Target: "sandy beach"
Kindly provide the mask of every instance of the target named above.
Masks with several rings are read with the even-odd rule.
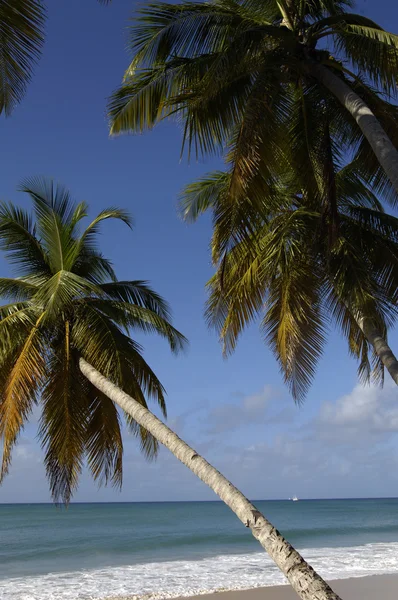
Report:
[[[396,600],[398,596],[398,575],[392,575],[372,576],[360,578],[353,578],[341,580],[337,580],[330,582],[332,589],[341,596],[342,600]],[[222,592],[215,594],[208,594],[195,597],[195,600],[215,600],[216,595],[219,600],[297,600],[298,597],[290,586],[283,585],[254,589]]]
[[[334,580],[329,582],[333,590],[340,595],[342,600],[396,600],[398,596],[398,574],[391,575],[379,575],[338,580]],[[223,591],[195,596],[191,596],[189,600],[297,600],[298,596],[289,585],[282,585],[278,586],[273,586],[243,590]],[[119,596],[106,599],[108,600],[136,600],[140,596]],[[163,596],[156,596],[157,600],[162,600]],[[179,598],[176,600],[183,600],[183,598]]]

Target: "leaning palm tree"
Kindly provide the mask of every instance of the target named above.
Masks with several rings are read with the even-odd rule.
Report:
[[[208,2],[152,3],[140,10],[136,23],[131,30],[131,49],[134,55],[121,87],[112,95],[109,106],[111,133],[136,132],[151,128],[161,119],[177,115],[184,125],[184,142],[198,152],[224,151],[226,145],[230,147],[236,165],[235,184],[244,187],[246,179],[258,171],[258,147],[263,144],[270,160],[277,159],[278,132],[286,121],[286,108],[291,90],[315,84],[328,105],[333,100],[340,105],[341,127],[349,138],[351,149],[359,147],[369,175],[376,177],[381,167],[398,193],[398,127],[396,119],[397,109],[385,100],[396,96],[396,75],[398,67],[398,36],[387,32],[370,19],[346,11],[351,5],[350,0],[215,0]]]
[[[130,217],[121,210],[113,208],[102,211],[85,230],[79,231],[82,219],[87,215],[87,206],[83,203],[74,206],[67,191],[49,181],[38,179],[25,182],[23,189],[32,197],[35,218],[11,204],[2,204],[0,210],[0,247],[17,270],[17,278],[0,278],[0,295],[9,302],[0,307],[0,433],[4,442],[1,480],[9,470],[12,449],[35,403],[39,403],[42,410],[39,434],[45,449],[45,463],[53,498],[68,501],[75,490],[85,459],[95,480],[120,485],[122,474],[122,439],[120,429],[120,413],[125,415],[129,426],[140,439],[142,449],[147,456],[154,456],[159,441],[217,494],[252,532],[283,572],[302,600],[340,600],[328,585],[241,492],[147,409],[147,397],[152,396],[165,414],[163,387],[142,356],[140,346],[128,335],[133,328],[159,334],[166,339],[174,353],[182,348],[186,339],[171,326],[167,304],[142,281],[118,281],[110,263],[97,249],[95,240],[100,222],[113,217],[131,225]]]
[[[297,190],[297,180],[281,179],[273,197],[263,200],[263,211],[260,201],[251,204],[250,218],[235,211],[232,231],[228,193],[233,172],[215,172],[186,187],[182,195],[184,218],[194,222],[200,214],[209,210],[213,213],[214,231],[212,244],[213,256],[217,271],[208,284],[207,320],[219,330],[225,355],[234,350],[240,335],[248,323],[260,316],[261,333],[273,351],[294,398],[300,402],[304,399],[315,373],[317,362],[322,352],[329,323],[337,325],[348,341],[350,353],[359,360],[359,376],[367,382],[371,376],[382,384],[384,366],[398,385],[398,362],[387,342],[387,331],[393,324],[397,315],[398,263],[398,219],[386,213],[374,190],[359,174],[356,161],[334,173],[332,161],[320,174],[322,185],[320,189],[309,180],[305,186]],[[257,188],[247,188],[249,199],[262,192],[257,181]],[[243,204],[242,212],[247,213],[248,201]]]
[[[8,117],[25,94],[27,86],[31,79],[34,67],[41,54],[41,50],[44,42],[44,28],[46,17],[46,9],[42,0],[0,0],[0,114],[4,113]],[[99,0],[105,4],[112,0]]]

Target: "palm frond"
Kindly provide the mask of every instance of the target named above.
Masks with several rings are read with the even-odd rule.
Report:
[[[204,213],[210,209],[214,208],[216,203],[229,187],[230,177],[230,173],[223,171],[215,171],[187,185],[180,193],[180,207],[182,218],[189,223],[194,222]]]
[[[75,228],[78,227],[79,224],[82,219],[88,216],[88,206],[86,202],[81,202],[76,206],[72,216],[71,217],[70,221],[71,233],[75,232]]]
[[[122,209],[115,207],[108,207],[100,212],[84,231],[81,236],[86,242],[96,236],[99,230],[98,229],[99,224],[104,221],[110,219],[114,219],[119,220],[123,222],[131,229],[134,223],[131,215],[126,211]]]
[[[166,320],[171,320],[171,310],[169,304],[158,294],[150,287],[147,281],[140,280],[124,281],[122,280],[109,283],[104,283],[99,286],[102,292],[106,294],[109,298],[145,308],[153,312]]]
[[[36,236],[36,232],[31,218],[27,212],[11,204],[0,203],[0,249],[4,251],[6,257],[13,265],[17,265],[19,275],[29,275],[34,272],[36,275],[47,274],[50,272],[48,257]]]
[[[212,204],[214,231],[212,246],[213,260],[216,264],[232,245],[240,241],[240,235],[254,230],[251,215],[269,211],[277,204],[277,187],[276,174],[288,167],[285,154],[281,149],[284,145],[281,134],[281,124],[289,111],[290,99],[283,87],[272,85],[272,73],[257,76],[257,84],[252,87],[252,91],[242,106],[242,118],[239,125],[235,127],[229,140],[229,151],[226,158],[230,168],[228,173],[211,175],[183,191],[185,206],[189,203],[200,202],[202,210]],[[195,131],[188,133],[189,138],[200,140],[203,132],[205,146],[208,139],[216,139],[210,131],[203,130],[199,133]],[[215,115],[221,115],[218,110]]]
[[[263,268],[266,272],[271,270],[268,276],[269,282],[261,327],[266,340],[270,345],[281,367],[281,370],[295,400],[299,403],[304,399],[315,373],[318,360],[322,353],[325,336],[325,322],[321,306],[322,274],[319,270],[314,250],[304,242],[316,228],[317,217],[306,211],[297,210],[289,218],[277,218],[274,229],[270,224],[270,233],[265,245],[265,259]]]
[[[84,249],[79,252],[79,256],[75,261],[73,267],[73,272],[80,277],[85,278],[91,283],[98,285],[100,285],[110,280],[113,282],[117,282],[117,277],[113,267],[112,262],[97,251]]]
[[[239,337],[247,325],[254,320],[258,313],[262,310],[266,296],[267,282],[262,276],[260,269],[262,254],[260,246],[255,244],[253,240],[247,241],[243,240],[228,251],[221,265],[222,275],[217,272],[206,285],[209,293],[205,314],[208,325],[216,328],[220,335],[220,340],[223,345],[223,352],[226,356],[235,349]]]
[[[83,378],[80,374],[77,360],[71,342],[70,322],[65,320],[63,331],[59,333],[57,341],[53,344],[53,352],[48,365],[48,374],[42,393],[42,415],[40,423],[39,437],[45,452],[45,463],[47,476],[49,480],[52,497],[57,502],[61,501],[68,504],[78,484],[78,480],[83,467],[89,415],[89,404]]]
[[[210,54],[218,51],[228,39],[236,34],[240,25],[253,26],[260,24],[256,13],[252,12],[249,16],[247,11],[236,2],[220,2],[212,4],[208,3],[183,2],[176,5],[158,2],[143,7],[140,11],[131,30],[130,39],[130,48],[135,57],[128,70],[128,76],[134,73],[138,66],[149,64],[159,64],[174,56],[192,57],[201,54]]]
[[[138,396],[138,386],[141,391],[141,398],[145,401],[145,395],[152,397],[158,402],[160,407],[165,411],[164,398],[164,388],[142,356],[142,347],[123,333],[119,326],[106,315],[95,309],[88,304],[78,314],[72,330],[72,340],[79,353],[91,364],[129,394],[130,385],[134,387],[135,395]]]
[[[350,354],[359,361],[358,368],[358,378],[364,384],[372,383],[382,385],[384,380],[384,367],[380,360],[375,354],[374,350],[370,345],[360,328],[354,314],[347,304],[336,291],[333,287],[329,287],[327,294],[325,298],[327,307],[335,323],[340,329],[342,333],[348,342],[348,349]],[[381,323],[381,331],[386,332],[384,325]]]
[[[180,351],[184,350],[188,340],[179,332],[165,319],[149,309],[126,302],[114,301],[107,299],[93,299],[86,302],[107,316],[120,326],[128,329],[137,329],[147,333],[155,333],[167,340],[169,344],[171,351],[177,354]]]
[[[336,189],[339,205],[343,211],[345,207],[353,205],[367,207],[382,213],[384,210],[382,203],[379,199],[378,195],[375,191],[373,186],[364,180],[358,167],[355,160],[336,172]]]
[[[191,120],[190,129],[198,129],[199,125],[194,123],[200,118],[200,103],[196,103],[197,110],[193,113],[196,98],[199,93],[204,97],[202,86],[204,78],[212,66],[219,59],[218,55],[206,55],[195,58],[172,58],[164,64],[156,65],[151,69],[141,71],[131,79],[127,79],[118,91],[117,89],[109,101],[108,110],[111,126],[111,134],[115,135],[126,131],[139,132],[153,128],[156,123],[165,118],[172,116],[176,113],[186,114]],[[237,114],[233,104],[229,96],[233,94],[237,98],[244,98],[247,93],[249,82],[247,71],[241,69],[240,77],[235,76],[233,81],[229,75],[229,93],[221,89],[216,97],[207,98],[208,105],[205,113],[211,116],[217,106],[223,106],[221,101],[227,101],[224,112],[232,115]],[[212,126],[216,131],[216,123]]]
[[[0,306],[0,353],[3,357],[8,356],[10,352],[12,353],[15,348],[19,348],[28,335],[30,330],[34,327],[37,317],[37,312],[26,302],[19,302]]]
[[[177,113],[183,116],[185,123],[185,137],[188,147],[198,144],[197,152],[213,152],[222,142],[228,138],[247,98],[251,87],[251,80],[257,76],[266,58],[268,77],[280,75],[283,60],[280,50],[271,51],[281,40],[286,43],[285,57],[295,42],[291,33],[276,27],[267,28],[255,26],[247,29],[235,29],[233,38],[216,50],[202,52],[198,55],[173,54],[161,61],[153,61],[149,67],[136,72],[135,68],[130,69],[121,88],[114,93],[109,103],[109,115],[111,123],[111,133],[116,134],[125,131],[141,131],[152,128],[158,121]],[[264,54],[264,37],[267,33],[271,35],[269,55]],[[260,80],[264,86],[265,77]]]
[[[76,316],[71,333],[72,342],[77,351],[89,362],[106,377],[110,378],[115,384],[122,386],[122,363],[133,350],[141,351],[141,347],[127,336],[118,325],[113,322],[109,317],[89,305],[81,304],[80,311],[76,311]]]
[[[129,131],[141,132],[147,129],[151,129],[159,120],[172,115],[175,109],[179,105],[178,97],[187,92],[197,87],[217,57],[212,55],[206,55],[195,58],[178,58],[172,57],[163,64],[155,65],[150,69],[142,69],[134,76],[126,77],[122,86],[112,95],[108,104],[108,114],[110,119],[112,135]]]
[[[113,207],[110,207],[100,212],[97,216],[88,226],[77,239],[74,244],[71,244],[68,252],[65,257],[65,265],[68,270],[74,270],[75,264],[81,262],[81,255],[83,255],[83,259],[87,260],[89,254],[92,258],[96,255],[99,256],[96,245],[96,241],[99,231],[99,226],[101,222],[111,219],[115,219],[120,220],[132,228],[133,224],[132,217],[125,211],[121,209]],[[73,225],[76,218],[74,215],[73,220]]]
[[[87,452],[87,462],[95,481],[98,481],[99,485],[105,485],[111,482],[115,487],[120,488],[122,484],[123,448],[120,420],[116,406],[108,397],[101,393],[90,385],[88,394],[91,401],[89,408],[90,415],[87,427],[87,438],[86,442]]]
[[[155,69],[151,72],[144,72],[137,76],[134,81],[125,83],[113,93],[108,103],[108,115],[110,122],[110,135],[116,135],[127,131],[134,132],[141,132],[147,129],[151,129],[158,121],[171,113],[171,109],[166,108],[167,89],[171,67],[168,64],[166,68]]]
[[[149,365],[145,360],[142,355],[136,348],[131,348],[131,362],[124,376],[124,387],[126,391],[135,397],[146,407],[146,402],[145,397],[154,401],[159,407],[164,417],[167,417],[167,410],[165,400],[165,389],[156,375]],[[128,420],[131,426],[131,419]],[[144,431],[141,427],[140,432]],[[133,377],[130,376],[133,372]]]
[[[63,186],[43,177],[33,177],[25,180],[20,186],[20,190],[30,195],[34,205],[38,233],[40,237],[42,246],[46,249],[49,263],[54,273],[67,267],[66,260],[73,243],[71,236],[71,230],[74,224],[76,206],[72,199],[69,191]]]
[[[68,311],[72,309],[74,304],[83,298],[97,295],[101,296],[101,289],[96,285],[70,271],[60,270],[41,286],[36,293],[33,300],[37,305],[45,307],[47,318],[53,318],[58,315],[63,311]]]
[[[358,270],[360,282],[353,278],[353,289],[361,283],[363,289],[368,291],[363,297],[363,310],[377,312],[383,315],[382,322],[391,327],[397,316],[397,295],[398,261],[397,230],[397,219],[385,213],[378,213],[363,207],[354,207],[342,219],[342,225],[344,236],[341,242],[341,247],[337,251],[337,262],[330,265],[337,267],[340,259],[339,252],[343,253],[343,261],[347,261],[347,268]],[[354,302],[354,309],[357,313],[361,313],[361,307]],[[347,279],[351,272],[347,271]],[[336,284],[340,281],[336,278]]]
[[[395,90],[396,86],[396,72],[398,65],[398,36],[384,31],[378,28],[354,24],[352,25],[347,25],[344,30],[340,29],[335,33],[335,41],[338,51],[343,52],[359,71],[367,74],[371,79],[375,85],[388,94]]]
[[[374,258],[371,250],[366,251],[367,240],[374,238],[372,234],[366,235],[366,231],[348,220],[342,219],[339,243],[330,257],[328,266],[335,296],[349,309],[354,316],[366,315],[383,324],[387,327],[393,324],[397,314],[397,310],[380,278],[377,274],[377,270],[373,265]],[[358,230],[362,232],[358,239]],[[334,314],[333,309],[329,311]]]
[[[146,395],[153,398],[158,404],[165,416],[166,410],[163,386],[142,356],[140,346],[127,337],[111,319],[99,311],[87,306],[74,325],[72,332],[72,337],[78,352],[94,365],[98,365],[104,375],[119,386],[144,406],[147,407]],[[147,458],[153,458],[157,451],[157,442],[146,430],[138,426],[131,418],[126,415],[127,423],[134,434],[140,437],[142,449]],[[86,338],[89,333],[90,339]]]
[[[86,203],[75,204],[67,190],[49,180],[39,178],[26,181],[22,189],[32,197],[36,219],[12,205],[0,205],[0,247],[17,267],[20,278],[0,278],[0,297],[7,298],[10,303],[0,306],[0,431],[4,447],[0,483],[9,469],[12,449],[30,413],[33,404],[40,399],[42,410],[39,434],[45,453],[45,464],[53,499],[68,503],[76,489],[86,459],[93,478],[100,483],[121,486],[123,448],[119,414],[116,406],[85,379],[79,368],[79,359],[83,356],[103,374],[146,407],[149,399],[154,400],[166,416],[165,389],[142,356],[142,347],[129,337],[130,330],[134,329],[159,335],[167,340],[172,351],[177,352],[185,346],[187,340],[172,326],[169,305],[144,281],[118,281],[110,260],[102,255],[95,245],[100,223],[113,217],[131,225],[131,219],[125,211],[115,208],[103,210],[83,232],[80,224],[89,211]],[[155,458],[158,448],[157,440],[128,417],[127,423],[133,434],[138,436],[142,451],[147,458]]]
[[[46,14],[44,6],[40,0],[3,0],[0,5],[0,115],[4,110],[6,117],[10,115],[15,107],[22,99],[25,94],[27,86],[30,81],[34,67],[40,57],[44,39],[44,25]]]
[[[0,484],[8,472],[11,461],[11,455],[12,449],[16,442],[19,433],[29,415],[36,400],[36,394],[44,381],[46,370],[46,347],[44,333],[39,324],[44,320],[45,313],[42,313],[29,333],[19,347],[15,347],[12,353],[14,364],[10,365],[6,358],[6,366],[9,370],[7,379],[3,381],[0,405],[0,434],[3,439],[3,453],[0,477]],[[10,354],[6,356],[9,360]]]
[[[270,288],[269,296],[265,309],[266,313],[262,323],[262,328],[266,339],[270,345],[281,367],[281,371],[295,401],[299,402],[303,401],[314,378],[318,361],[322,353],[325,338],[324,327],[320,309],[320,302],[315,291],[316,287],[311,285],[308,278],[313,275],[312,270],[301,265],[299,269],[276,280]]]
[[[38,224],[43,219],[51,218],[54,223],[56,216],[63,225],[71,225],[76,219],[76,210],[78,215],[84,206],[79,208],[73,200],[70,191],[63,185],[54,181],[53,179],[40,176],[24,178],[19,188],[20,191],[27,193],[31,196]]]
[[[8,278],[0,278],[0,297],[6,298],[10,298],[17,302],[30,299],[37,291],[37,286],[24,279]]]
[[[383,31],[381,27],[377,23],[365,16],[357,14],[344,12],[340,12],[339,14],[335,14],[327,17],[315,20],[315,22],[309,26],[306,33],[310,37],[321,35],[322,36],[332,34],[336,31],[345,30],[347,26],[359,25],[360,26]]]

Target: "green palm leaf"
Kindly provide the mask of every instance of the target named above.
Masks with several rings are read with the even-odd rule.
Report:
[[[0,115],[4,110],[6,117],[10,115],[15,107],[22,99],[32,75],[33,69],[40,55],[44,39],[43,35],[45,16],[45,8],[40,0],[1,0],[0,5]]]
[[[73,269],[74,273],[80,277],[85,278],[92,284],[100,285],[109,280],[113,282],[117,282],[117,277],[113,267],[112,262],[97,251],[83,248],[77,257],[74,257],[74,262]]]
[[[8,472],[11,461],[11,451],[17,440],[18,434],[26,421],[36,400],[36,394],[44,380],[46,368],[46,349],[44,333],[40,326],[46,314],[42,313],[23,341],[17,338],[14,348],[5,355],[3,368],[8,376],[2,376],[2,391],[0,405],[0,434],[3,440],[3,454],[0,475],[0,483]]]
[[[116,406],[104,395],[92,388],[88,394],[91,401],[89,408],[90,415],[87,430],[87,459],[88,465],[92,473],[94,480],[98,481],[99,485],[107,485],[109,481],[116,487],[120,488],[122,484],[123,466],[123,445],[120,419]]]
[[[54,345],[54,353],[49,362],[48,373],[42,393],[42,401],[43,409],[40,424],[39,437],[45,450],[45,466],[50,485],[51,494],[56,501],[61,500],[67,504],[77,488],[78,482],[84,463],[87,422],[89,418],[89,411],[88,400],[83,379],[79,372],[77,360],[71,342],[70,323],[66,320],[62,333],[58,332],[58,338]]]
[[[358,164],[362,164],[362,178],[391,194],[391,189],[357,123],[351,114],[326,87],[311,75],[311,67],[318,63],[342,79],[368,104],[394,144],[398,145],[396,107],[381,98],[387,93],[389,99],[396,98],[397,36],[386,32],[371,19],[349,12],[352,3],[335,0],[303,0],[298,2],[246,0],[242,2],[218,0],[213,2],[152,3],[139,10],[131,30],[130,47],[133,57],[122,84],[109,100],[110,133],[141,132],[168,117],[176,118],[183,124],[183,140],[189,155],[219,153],[225,156],[232,175],[230,200],[235,203],[255,177],[261,185],[271,184],[275,168],[280,171],[283,162],[287,176],[307,183],[308,176],[321,182],[321,172],[317,163],[319,127],[313,128],[312,123],[318,123],[323,132],[329,127],[334,149],[339,149],[341,156],[352,156],[358,151]],[[299,149],[312,144],[304,154]],[[342,166],[334,155],[337,169]],[[372,82],[378,87],[372,91]]]
[[[126,302],[119,302],[110,300],[94,299],[87,302],[103,314],[107,316],[120,326],[128,329],[137,329],[147,333],[156,333],[167,340],[172,351],[176,353],[184,349],[187,342],[186,338],[180,334],[177,330],[168,323],[168,321],[149,309],[139,306],[130,304]]]
[[[60,270],[43,284],[36,293],[33,300],[37,305],[46,307],[47,314],[47,318],[53,318],[63,311],[68,311],[73,308],[74,304],[85,297],[89,298],[96,295],[101,295],[101,291],[99,287],[87,280],[69,271]]]
[[[166,339],[173,353],[183,349],[187,340],[172,326],[169,305],[144,280],[118,281],[110,260],[102,255],[96,245],[100,223],[112,218],[121,220],[131,227],[131,219],[127,212],[117,208],[104,209],[85,229],[82,224],[88,213],[87,203],[75,204],[68,190],[50,180],[35,178],[25,182],[23,188],[31,197],[34,208],[34,218],[12,205],[1,205],[0,210],[0,247],[20,274],[17,278],[0,278],[0,296],[9,302],[0,306],[0,433],[3,441],[2,479],[9,469],[12,449],[36,401],[42,407],[39,434],[45,454],[45,466],[54,500],[68,503],[76,490],[83,467],[86,463],[94,479],[100,484],[110,483],[120,488],[122,480],[123,452],[120,415],[115,405],[93,387],[80,371],[79,360],[82,356],[146,407],[149,399],[154,400],[165,415],[165,389],[142,355],[142,348],[130,336],[130,331],[139,330],[145,333],[154,333]],[[127,426],[139,439],[142,452],[149,459],[155,457],[158,449],[157,441],[145,430],[127,417]]]
[[[25,94],[27,86],[31,79],[35,65],[40,57],[44,39],[44,29],[46,18],[46,9],[44,3],[40,0],[1,0],[0,5],[0,115],[3,111],[6,116],[10,116],[16,105],[21,101]],[[109,4],[112,0],[98,0],[103,4]]]
[[[31,218],[25,211],[10,204],[1,203],[0,208],[0,249],[4,251],[6,257],[13,265],[17,265],[19,274],[24,275],[29,274],[32,272],[39,276],[50,273],[47,255],[36,236],[36,231]]]
[[[52,270],[59,271],[68,268],[67,257],[73,246],[73,239],[69,233],[74,224],[76,213],[76,207],[68,190],[63,186],[42,177],[35,177],[24,181],[20,189],[31,196],[35,211],[38,234],[41,240],[41,244],[45,248]]]
[[[378,28],[362,26],[363,25],[349,25],[342,30],[338,29],[335,33],[337,49],[345,53],[349,60],[352,61],[360,72],[366,72],[373,82],[377,86],[387,93],[394,92],[396,87],[396,72],[398,65],[398,36],[384,31]]]
[[[299,122],[291,125],[293,129],[297,127],[297,146],[301,154],[297,159],[306,175],[295,182],[282,174],[271,199],[264,194],[262,204],[245,201],[241,210],[247,211],[250,228],[238,221],[233,223],[230,248],[215,263],[217,271],[208,284],[209,298],[206,309],[207,323],[218,330],[225,354],[232,352],[246,326],[260,316],[260,328],[265,340],[274,352],[293,397],[299,402],[303,400],[314,377],[330,322],[337,324],[348,341],[349,352],[359,361],[359,375],[364,380],[372,378],[379,383],[383,381],[383,367],[358,324],[362,315],[368,315],[384,335],[397,318],[398,260],[398,219],[384,212],[375,183],[364,180],[358,159],[336,171],[335,162],[342,159],[338,148],[328,142],[316,120],[307,123],[307,136],[315,139],[308,145]],[[213,257],[223,225],[217,218],[219,207],[224,201],[223,196],[228,175],[217,172],[189,186],[183,195],[183,210],[188,219],[195,218],[207,209],[213,213]],[[330,225],[335,222],[334,238],[330,239]],[[318,155],[311,156],[312,148],[318,148]],[[252,189],[249,182],[247,194],[250,199]],[[331,202],[335,212],[330,211]]]
[[[117,281],[109,283],[105,283],[100,286],[101,289],[109,298],[145,308],[153,312],[166,320],[170,320],[171,316],[171,311],[167,302],[148,285],[148,282],[140,280],[134,280],[132,281]]]
[[[24,279],[0,278],[0,296],[6,298],[11,298],[15,301],[27,300],[31,298],[37,291],[37,286]]]

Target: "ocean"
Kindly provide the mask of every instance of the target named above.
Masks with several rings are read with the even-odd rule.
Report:
[[[0,600],[90,600],[118,596],[135,595],[151,599],[184,596],[224,589],[240,589],[285,583],[284,578],[247,530],[221,502],[72,504],[67,510],[50,505],[0,505]],[[398,499],[354,499],[349,500],[261,501],[255,503],[258,507],[319,572],[323,577],[332,579],[398,572]]]

